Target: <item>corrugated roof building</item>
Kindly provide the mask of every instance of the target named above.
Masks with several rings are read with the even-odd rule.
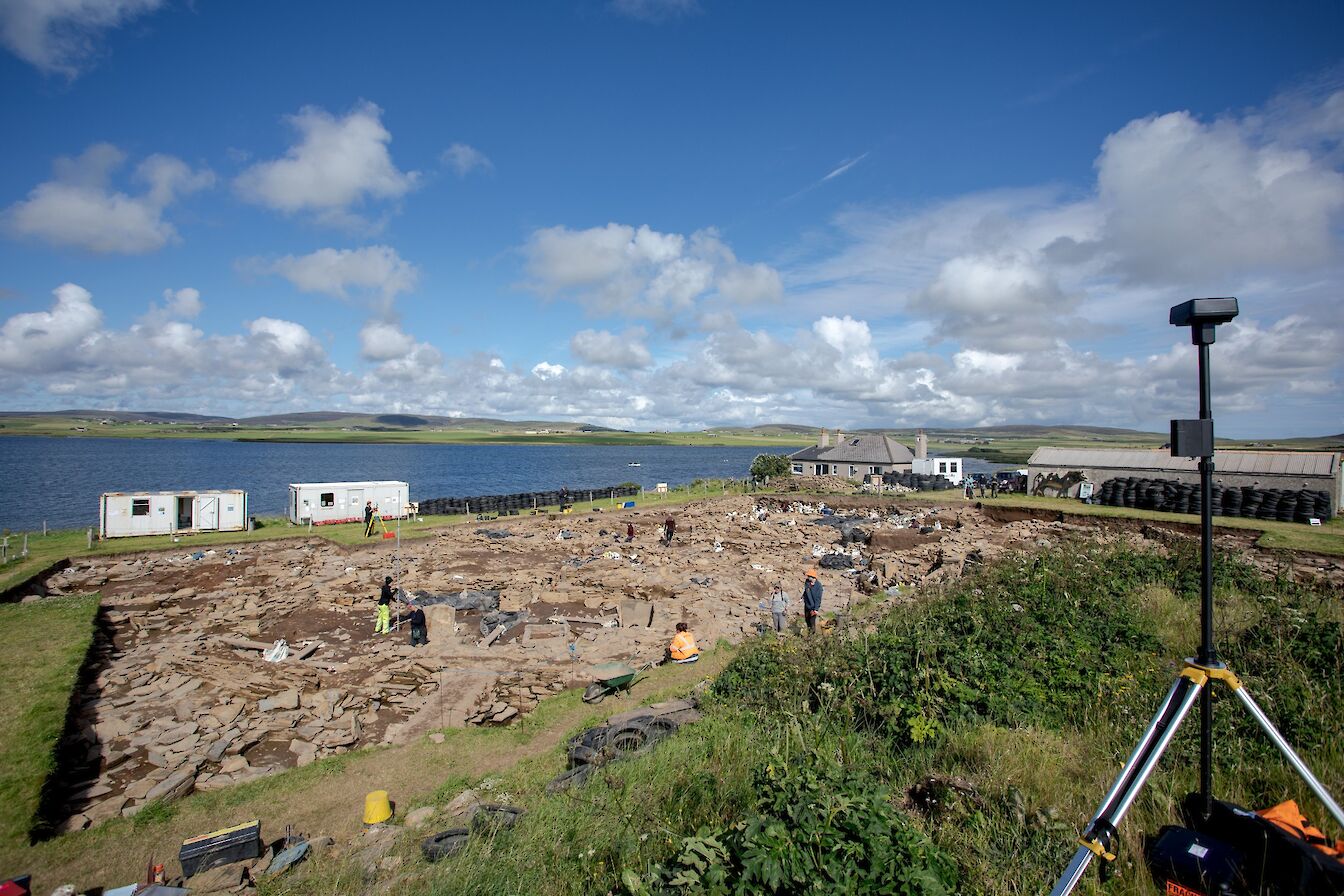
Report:
[[[1198,484],[1198,459],[1172,457],[1167,449],[1103,449],[1043,447],[1035,450],[1029,461],[1029,490],[1034,494],[1058,491],[1076,497],[1081,481],[1090,481],[1098,488],[1109,479],[1127,477],[1161,479]],[[1249,486],[1267,489],[1324,490],[1329,492],[1336,513],[1344,494],[1339,453],[1233,450],[1215,450],[1214,463],[1214,482],[1227,488]]]

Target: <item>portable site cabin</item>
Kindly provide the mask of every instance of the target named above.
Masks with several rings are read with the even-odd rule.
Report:
[[[102,494],[100,499],[99,530],[100,538],[215,531],[242,531],[247,528],[248,516],[247,494],[242,490],[204,491],[120,492]]]
[[[372,501],[382,519],[404,518],[407,514],[409,499],[409,483],[398,481],[367,481],[362,482],[314,483],[296,483],[289,486],[288,512],[290,521],[295,524],[304,524],[310,521],[315,525],[362,521],[366,502]]]
[[[955,485],[961,485],[965,473],[963,459],[959,458],[937,457],[917,458],[912,461],[912,472],[916,474],[943,476]]]

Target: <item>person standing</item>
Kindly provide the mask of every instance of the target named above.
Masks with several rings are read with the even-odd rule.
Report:
[[[374,512],[372,502],[367,500],[364,510],[364,517],[365,537],[371,537],[373,530],[373,526],[372,521]]]
[[[802,595],[804,619],[810,634],[815,633],[817,617],[821,608],[823,589],[819,581],[817,569],[810,568],[806,571],[804,588]]]
[[[666,542],[669,546],[671,544],[676,528],[676,520],[670,515],[666,520],[664,526],[665,526]]]
[[[375,634],[386,634],[390,632],[390,606],[393,600],[392,577],[386,576],[380,592],[375,629]]]
[[[412,647],[428,644],[427,633],[427,622],[423,608],[413,602],[408,605],[412,611],[409,618],[410,628],[410,643]]]
[[[627,543],[632,543],[635,536],[635,529],[633,523],[628,521],[626,531],[627,539]]]
[[[774,628],[777,633],[784,631],[785,617],[788,599],[781,583],[777,582],[770,597],[770,608],[773,618]]]
[[[996,476],[990,480],[990,498],[997,498],[998,488],[998,478]]]
[[[974,490],[974,480],[968,477],[964,479],[964,493],[967,500],[973,499],[974,495],[973,488]]]

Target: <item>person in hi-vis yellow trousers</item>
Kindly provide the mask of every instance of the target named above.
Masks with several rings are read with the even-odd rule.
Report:
[[[390,632],[390,607],[393,597],[392,580],[391,576],[386,576],[380,592],[375,630],[374,634],[386,634]]]

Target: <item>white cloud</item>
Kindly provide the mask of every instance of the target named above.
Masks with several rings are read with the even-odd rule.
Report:
[[[268,344],[282,357],[296,359],[315,356],[321,354],[321,347],[305,327],[295,322],[265,317],[261,317],[247,323],[248,331],[255,337]]]
[[[720,294],[730,301],[745,304],[760,302],[772,302],[780,300],[783,295],[783,284],[779,272],[763,263],[756,263],[751,265],[739,264],[727,266],[719,275],[718,288]]]
[[[535,365],[531,370],[532,374],[539,379],[544,380],[553,380],[565,375],[566,369],[564,366],[543,361]]]
[[[610,223],[604,227],[576,231],[560,226],[535,231],[523,249],[532,287],[546,296],[573,295],[593,312],[666,322],[696,310],[698,305],[711,300],[739,304],[779,298],[783,287],[778,273],[765,264],[742,264],[712,228],[685,235],[656,232],[648,227]]]
[[[1097,161],[1099,200],[1107,215],[1100,248],[1113,256],[1115,269],[1137,280],[1196,280],[1264,267],[1289,268],[1316,265],[1332,258],[1338,249],[1332,223],[1344,210],[1344,175],[1323,165],[1305,149],[1277,143],[1243,120],[1227,119],[1205,125],[1183,111],[1134,121],[1107,138]],[[1344,93],[1336,93],[1324,103],[1344,102]]]
[[[411,353],[415,345],[414,339],[407,334],[396,324],[377,320],[369,320],[360,331],[361,356],[368,360],[382,362],[404,357]]]
[[[698,0],[609,0],[609,9],[622,16],[651,23],[659,23],[702,12]]]
[[[283,158],[258,163],[244,170],[234,181],[235,189],[244,200],[286,213],[312,212],[324,223],[346,224],[363,222],[350,210],[370,200],[397,199],[416,187],[420,176],[417,172],[402,172],[394,165],[388,149],[392,135],[381,123],[381,108],[364,101],[341,119],[322,109],[308,105],[287,120],[299,135],[299,141],[291,146]]]
[[[247,273],[276,274],[285,278],[301,291],[348,299],[354,294],[363,294],[373,297],[376,306],[385,312],[389,310],[396,296],[414,289],[418,282],[420,273],[417,267],[401,258],[393,248],[384,244],[354,249],[324,248],[303,256],[285,256],[275,259],[243,259],[238,268]]]
[[[577,333],[571,338],[570,347],[572,353],[587,363],[625,369],[640,369],[649,367],[653,362],[651,354],[644,343],[645,333],[641,328],[631,328],[618,335],[606,330],[585,329]]]
[[[149,310],[142,319],[142,323],[152,326],[162,326],[171,321],[196,319],[204,308],[204,304],[201,300],[199,291],[195,288],[188,287],[177,290],[165,289],[162,294],[163,304],[151,303]]]
[[[30,406],[41,406],[40,396],[58,397],[63,406],[75,403],[103,407],[174,407],[192,411],[228,409],[241,413],[279,406],[326,406],[331,397],[347,391],[353,378],[331,366],[320,343],[298,322],[263,317],[246,323],[239,334],[209,335],[173,315],[188,314],[200,305],[200,295],[192,288],[166,292],[164,305],[151,304],[147,313],[125,330],[103,328],[103,316],[84,288],[69,283],[55,290],[56,300],[50,311],[17,314],[0,325],[0,368],[21,372],[19,392]]]
[[[469,145],[461,143],[454,143],[441,154],[441,161],[450,167],[460,176],[465,176],[474,170],[480,170],[484,172],[493,171],[494,167],[493,163],[484,153]]]
[[[207,169],[193,170],[179,159],[163,155],[151,155],[135,169],[134,179],[147,187],[143,194],[134,196],[111,189],[111,175],[125,163],[125,154],[110,144],[94,144],[76,158],[58,158],[53,165],[57,179],[37,185],[26,199],[9,207],[3,214],[5,228],[11,235],[101,253],[140,254],[155,251],[179,239],[176,229],[163,218],[164,210],[178,198],[213,185],[215,175]]]
[[[17,56],[45,73],[61,74],[73,79],[96,50],[98,34],[158,8],[164,0],[8,0],[0,5],[0,41]]]
[[[101,313],[93,305],[88,291],[72,283],[66,283],[54,290],[55,301],[50,311],[22,313],[10,317],[0,328],[0,368],[19,373],[33,373],[61,369],[80,362],[80,347],[98,332],[102,319]]]

